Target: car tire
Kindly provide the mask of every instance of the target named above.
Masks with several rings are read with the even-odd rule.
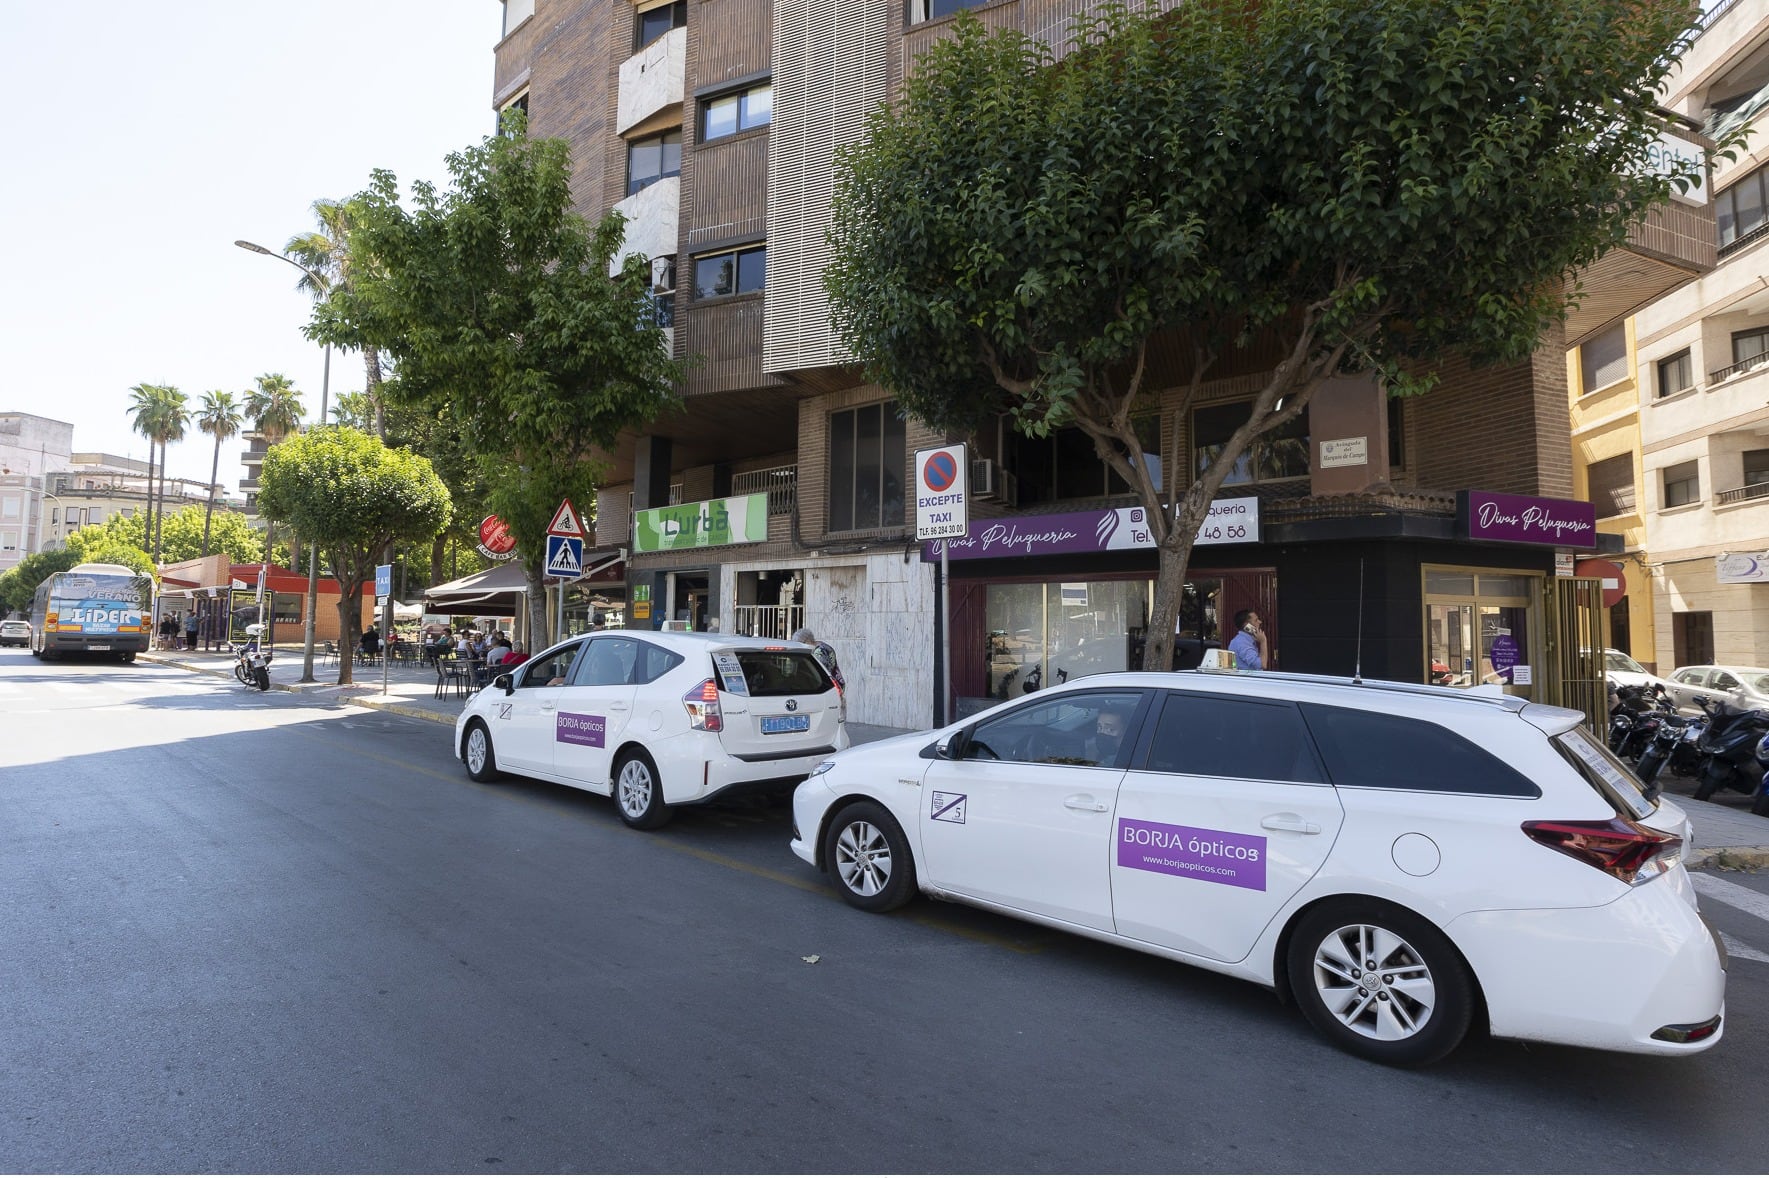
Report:
[[[824,835],[823,862],[839,895],[845,902],[864,911],[880,913],[896,909],[911,900],[916,890],[914,867],[908,841],[900,825],[884,807],[871,801],[856,801],[842,808],[830,823]]]
[[[1329,903],[1308,912],[1292,931],[1287,952],[1287,972],[1292,994],[1315,1031],[1343,1050],[1394,1067],[1419,1067],[1438,1061],[1464,1039],[1475,1010],[1474,984],[1465,963],[1446,937],[1426,920],[1398,906],[1372,899]]]
[[[497,764],[492,739],[487,727],[481,720],[475,719],[467,725],[462,742],[461,757],[470,778],[481,783],[490,782],[502,776]]]
[[[136,652],[124,652],[119,655],[119,660],[125,664],[132,664],[136,659]]]
[[[664,802],[659,775],[652,759],[641,749],[634,749],[622,755],[614,767],[613,796],[618,814],[623,822],[634,829],[647,830],[657,829],[667,823],[671,816],[671,808]]]
[[[1699,772],[1698,779],[1691,796],[1695,801],[1708,801],[1719,787],[1720,781],[1704,769]]]
[[[1752,799],[1751,810],[1753,815],[1765,817],[1769,817],[1769,791],[1761,791]]]

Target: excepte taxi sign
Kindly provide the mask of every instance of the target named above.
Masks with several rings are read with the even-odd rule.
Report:
[[[939,448],[919,450],[915,452],[916,539],[923,540],[965,536],[968,530],[967,447],[963,443]]]

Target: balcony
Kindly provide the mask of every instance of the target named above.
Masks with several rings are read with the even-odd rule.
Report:
[[[731,494],[735,496],[759,493],[768,494],[768,516],[791,515],[796,505],[796,465],[786,465],[732,475]]]
[[[1715,507],[1761,499],[1769,499],[1769,482],[1758,482],[1741,487],[1717,492],[1714,497]]]
[[[620,66],[615,133],[624,135],[627,131],[667,108],[681,105],[684,99],[684,68],[686,52],[686,28],[675,28],[642,48]]]
[[[1710,373],[1708,382],[1710,387],[1751,371],[1769,365],[1769,352],[1764,352]]]

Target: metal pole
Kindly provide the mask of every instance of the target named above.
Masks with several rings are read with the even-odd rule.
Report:
[[[940,603],[942,627],[941,640],[942,674],[942,724],[951,723],[953,718],[952,695],[951,646],[950,639],[951,629],[948,552],[949,540],[941,539],[940,544],[941,551],[940,574]]]
[[[304,684],[316,682],[314,671],[316,614],[318,601],[318,557],[317,542],[310,542],[308,580],[305,613],[303,670],[299,682]],[[329,409],[329,373],[331,346],[328,342],[325,349],[322,382],[322,402],[320,414],[320,425],[324,426]]]

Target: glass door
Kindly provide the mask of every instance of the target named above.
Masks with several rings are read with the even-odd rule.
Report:
[[[1426,654],[1425,681],[1450,687],[1499,686],[1508,694],[1537,699],[1540,658],[1537,617],[1541,574],[1524,572],[1429,568],[1424,571],[1426,606]]]

